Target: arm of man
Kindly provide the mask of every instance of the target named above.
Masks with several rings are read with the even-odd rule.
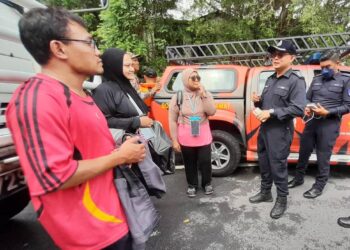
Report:
[[[312,103],[312,98],[313,94],[312,90],[313,80],[312,83],[310,85],[309,89],[307,91],[306,95],[306,99],[307,103]]]
[[[273,116],[276,116],[278,120],[283,120],[292,118],[297,117],[302,117],[304,113],[304,111],[306,104],[306,84],[304,78],[298,78],[293,84],[291,87],[290,91],[291,91],[289,99],[290,103],[291,104],[287,107],[279,108],[275,108],[274,111]]]
[[[341,116],[350,112],[350,77],[343,88],[343,103],[342,105],[335,108],[331,108],[327,111],[329,111],[328,115],[336,115]]]
[[[139,137],[133,137],[124,142],[119,149],[112,152],[108,155],[96,158],[95,159],[83,160],[78,161],[78,166],[74,174],[62,185],[60,189],[64,189],[76,186],[78,185],[119,165],[135,163],[141,161],[145,158],[145,146],[138,143]]]

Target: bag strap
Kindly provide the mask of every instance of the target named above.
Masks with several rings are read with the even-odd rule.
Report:
[[[179,90],[177,92],[177,105],[179,109],[179,111],[181,110],[181,106],[183,102],[183,91]]]
[[[131,96],[128,94],[127,95],[128,97],[131,103],[132,103],[136,110],[139,114],[139,115],[143,116],[141,115],[145,115],[142,111],[138,106]]]

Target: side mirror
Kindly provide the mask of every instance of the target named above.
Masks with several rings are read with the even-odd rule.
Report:
[[[93,8],[79,9],[73,10],[69,10],[74,13],[91,12],[101,11],[107,9],[109,5],[109,0],[100,0],[99,7]]]

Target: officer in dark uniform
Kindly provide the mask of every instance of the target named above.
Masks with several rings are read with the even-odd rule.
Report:
[[[253,93],[252,97],[255,107],[261,108],[253,110],[257,117],[262,123],[260,129],[258,139],[258,149],[259,165],[261,173],[261,187],[260,192],[249,199],[250,203],[273,202],[271,191],[273,181],[277,188],[277,197],[276,202],[270,214],[272,218],[277,219],[281,217],[285,211],[287,206],[288,184],[288,179],[287,158],[290,152],[290,146],[292,141],[294,130],[293,118],[303,115],[304,108],[306,104],[306,84],[304,78],[293,71],[291,67],[296,55],[296,49],[293,43],[289,40],[285,40],[280,42],[277,46],[270,46],[267,51],[270,53],[275,73],[267,79],[261,97]]]
[[[338,71],[339,61],[339,54],[333,51],[324,54],[320,60],[320,64],[322,71],[321,75],[315,76],[307,93],[307,99],[308,103],[313,103],[315,107],[313,108],[308,105],[305,109],[305,115],[311,116],[310,121],[306,123],[301,139],[298,163],[296,169],[296,177],[288,183],[289,188],[293,188],[303,184],[309,158],[315,146],[318,166],[318,173],[316,177],[316,181],[310,190],[307,191],[302,195],[306,198],[315,198],[321,195],[329,176],[330,165],[329,164],[334,144],[339,134],[341,122],[341,116],[349,112],[350,104],[350,77]]]

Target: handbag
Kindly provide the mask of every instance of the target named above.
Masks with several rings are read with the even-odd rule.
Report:
[[[144,250],[146,246],[146,242],[160,221],[160,214],[155,208],[153,203],[145,187],[135,174],[132,169],[125,165],[114,168],[114,180],[127,220],[132,240],[132,250]]]
[[[172,147],[172,143],[170,139],[165,132],[162,126],[159,122],[155,121],[152,127],[152,128],[156,136],[155,137],[150,139],[148,143],[152,155],[152,159],[163,172],[165,174],[173,174],[175,171],[175,152],[174,152]]]
[[[146,150],[146,155],[145,159],[137,164],[137,168],[141,172],[141,176],[144,181],[146,187],[148,191],[151,196],[156,196],[157,198],[161,198],[162,194],[166,193],[166,187],[165,183],[163,179],[162,173],[159,167],[154,162],[148,145],[147,142],[144,142]]]
[[[146,140],[148,141],[149,146],[153,160],[156,164],[162,171],[165,174],[173,174],[175,171],[175,154],[172,148],[172,144],[170,139],[166,134],[162,126],[159,122],[155,121],[152,126],[152,128],[140,128],[139,131],[140,135]],[[140,109],[130,95],[127,95],[130,101],[138,112],[140,116],[144,115]]]

